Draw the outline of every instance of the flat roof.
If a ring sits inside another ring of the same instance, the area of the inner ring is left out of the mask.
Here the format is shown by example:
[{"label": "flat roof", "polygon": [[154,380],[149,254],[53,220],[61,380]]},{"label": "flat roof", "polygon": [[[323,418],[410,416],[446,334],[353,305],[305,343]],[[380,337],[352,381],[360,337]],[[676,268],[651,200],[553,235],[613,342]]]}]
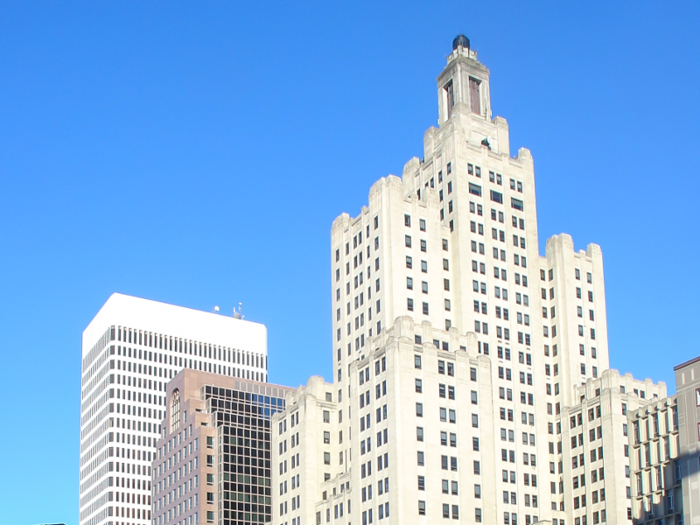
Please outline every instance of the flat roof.
[{"label": "flat roof", "polygon": [[114,293],[108,299],[83,332],[83,358],[110,326],[120,326],[205,343],[233,348],[267,355],[267,328],[262,324],[236,318],[231,316],[198,310],[118,293]]},{"label": "flat roof", "polygon": [[678,365],[674,367],[674,371],[676,371],[687,366],[696,362],[700,361],[700,356],[699,356],[695,358]]}]

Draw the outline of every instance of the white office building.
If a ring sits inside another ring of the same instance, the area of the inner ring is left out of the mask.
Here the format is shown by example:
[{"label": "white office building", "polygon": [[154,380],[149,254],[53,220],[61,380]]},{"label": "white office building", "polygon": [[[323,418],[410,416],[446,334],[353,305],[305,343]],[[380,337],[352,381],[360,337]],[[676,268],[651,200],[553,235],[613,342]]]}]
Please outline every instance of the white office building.
[{"label": "white office building", "polygon": [[[601,248],[593,243],[579,251],[566,233],[548,239],[544,256],[539,254],[533,157],[524,147],[511,157],[507,121],[492,115],[488,71],[463,35],[456,38],[445,68],[437,78],[438,124],[425,132],[423,157],[407,162],[401,177],[387,176],[371,186],[368,203],[356,218],[342,213],[332,224],[330,249],[333,331],[333,384],[320,384],[317,379],[288,399],[285,411],[273,417],[273,486],[280,501],[272,506],[274,525],[402,523],[429,524],[450,520],[510,525],[526,525],[547,519],[554,525],[594,525],[611,519],[622,524],[631,514],[629,467],[624,455],[627,406],[635,409],[665,394],[665,387],[609,372],[605,293]],[[611,483],[618,485],[602,494],[614,496],[600,500],[600,489]],[[587,484],[594,466],[596,482]]]},{"label": "white office building", "polygon": [[115,293],[107,301],[83,333],[82,350],[80,462],[80,525],[148,525],[151,521],[151,465],[165,412],[166,384],[181,370],[186,368],[263,382],[267,382],[267,331],[264,325],[243,320],[239,314],[229,316],[195,310]]}]

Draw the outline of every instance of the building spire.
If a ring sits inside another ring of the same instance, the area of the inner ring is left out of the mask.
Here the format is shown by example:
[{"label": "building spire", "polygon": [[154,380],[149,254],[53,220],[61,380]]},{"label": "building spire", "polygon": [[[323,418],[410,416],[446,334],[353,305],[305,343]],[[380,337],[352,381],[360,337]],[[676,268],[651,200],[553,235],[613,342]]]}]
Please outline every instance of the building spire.
[{"label": "building spire", "polygon": [[477,60],[477,52],[471,49],[470,40],[465,36],[460,34],[452,41],[452,52],[447,58],[447,65],[438,78],[439,104],[439,124],[442,125],[452,118],[454,111],[460,112],[466,117],[475,117],[481,120],[491,121],[491,115],[489,85],[489,70]]}]

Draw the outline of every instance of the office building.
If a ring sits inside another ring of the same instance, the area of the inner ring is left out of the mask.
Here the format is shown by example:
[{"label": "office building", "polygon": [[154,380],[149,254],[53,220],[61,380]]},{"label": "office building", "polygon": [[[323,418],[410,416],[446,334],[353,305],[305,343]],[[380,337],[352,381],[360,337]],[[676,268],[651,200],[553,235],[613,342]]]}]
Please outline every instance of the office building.
[{"label": "office building", "polygon": [[114,293],[83,332],[82,347],[80,465],[80,525],[148,525],[151,521],[151,467],[165,412],[166,384],[183,368],[266,382],[267,378],[267,334],[263,325],[237,318],[209,313]]},{"label": "office building", "polygon": [[[544,256],[539,255],[533,157],[524,147],[511,157],[507,121],[492,115],[488,69],[478,59],[467,38],[459,36],[437,81],[438,125],[424,133],[424,155],[405,164],[402,177],[386,176],[371,186],[368,203],[356,218],[342,213],[332,224],[330,245],[333,333],[333,383],[321,385],[316,379],[290,399],[284,412],[273,417],[273,484],[282,497],[273,507],[274,525],[377,523],[424,524],[448,519],[510,525],[548,521],[555,525],[589,525],[596,520],[625,522],[630,504],[624,458],[624,404],[633,409],[665,395],[665,385],[637,381],[609,370],[604,274],[601,248],[594,244],[576,251],[571,237],[563,233],[547,240]],[[317,431],[319,402],[331,418]]]},{"label": "office building", "polygon": [[[552,509],[567,510],[575,525],[597,525],[601,523],[625,523],[632,519],[631,467],[628,414],[644,406],[651,406],[667,396],[666,385],[662,382],[655,384],[649,379],[642,381],[636,380],[629,374],[622,376],[615,370],[607,370],[598,378],[574,387],[579,404],[563,409],[561,420],[554,432],[548,428],[550,453],[555,446],[564,449],[555,451],[563,457],[561,464],[550,463],[550,475],[556,471],[560,481],[554,486],[550,480],[550,491],[552,495]],[[550,439],[561,434],[561,440]]]},{"label": "office building", "polygon": [[632,519],[635,524],[652,524],[681,525],[683,521],[683,505],[684,497],[682,490],[681,462],[679,458],[679,426],[678,395],[657,400],[628,414],[629,442],[632,498],[631,503]]},{"label": "office building", "polygon": [[630,425],[632,429],[629,439],[630,443],[634,501],[632,506],[633,520],[635,524],[681,525],[700,521],[700,494],[698,490],[700,478],[700,356],[675,367],[676,395],[661,399],[629,414]]},{"label": "office building", "polygon": [[[674,368],[676,380],[676,399],[678,419],[674,424],[678,427],[678,464],[682,481],[682,488],[676,496],[676,501],[682,496],[682,504],[674,504],[672,500],[670,507],[674,509],[682,508],[685,523],[694,524],[700,521],[700,356]],[[669,504],[667,499],[667,509]]]},{"label": "office building", "polygon": [[288,388],[205,372],[184,369],[167,386],[166,415],[161,439],[156,442],[156,452],[153,464],[153,525],[175,524],[180,525],[214,524],[225,525],[249,525],[269,522],[271,518],[271,449],[270,417],[284,408],[286,395],[292,391]]}]

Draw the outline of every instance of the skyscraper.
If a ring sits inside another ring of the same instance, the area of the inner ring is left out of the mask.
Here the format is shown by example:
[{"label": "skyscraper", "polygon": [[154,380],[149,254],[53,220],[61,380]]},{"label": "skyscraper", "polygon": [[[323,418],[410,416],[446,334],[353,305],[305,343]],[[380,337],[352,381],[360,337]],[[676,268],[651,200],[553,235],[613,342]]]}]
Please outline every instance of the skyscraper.
[{"label": "skyscraper", "polygon": [[167,386],[167,407],[162,438],[156,443],[156,456],[153,462],[153,525],[177,524],[182,525],[194,525],[215,523],[221,525],[246,525],[270,522],[272,501],[271,482],[270,417],[284,408],[284,397],[291,389],[274,385],[192,370],[182,370]]},{"label": "skyscraper", "polygon": [[[274,483],[279,485],[281,500],[273,509],[275,525],[315,523],[433,523],[446,518],[513,525],[547,519],[558,525],[583,525],[605,517],[608,505],[628,511],[629,480],[625,478],[626,459],[603,460],[626,442],[622,427],[628,395],[634,395],[634,408],[665,394],[665,387],[605,372],[609,369],[604,275],[601,248],[594,244],[576,252],[571,236],[561,234],[548,239],[544,256],[539,254],[533,158],[525,147],[511,157],[507,121],[492,116],[488,69],[479,61],[466,36],[458,36],[437,83],[439,126],[425,132],[423,159],[413,158],[404,167],[402,177],[388,176],[371,186],[368,203],[357,217],[341,214],[331,228],[331,269],[333,332],[333,384],[319,385],[317,380],[288,400],[286,411],[275,416],[273,427]],[[597,499],[594,507],[585,493],[619,482],[618,502]],[[613,429],[607,453],[602,442],[589,443],[591,429],[598,437],[598,426]],[[308,417],[322,427],[323,441],[309,428]],[[596,485],[585,484],[594,468]],[[633,384],[637,394],[619,393]],[[291,420],[305,431],[291,431]],[[326,396],[320,409],[319,392]]]},{"label": "skyscraper", "polygon": [[149,525],[151,518],[151,464],[165,411],[165,386],[182,368],[187,368],[259,381],[267,381],[267,334],[265,326],[238,318],[209,313],[114,293],[83,332],[82,350],[80,464],[80,525]]},{"label": "skyscraper", "polygon": [[522,148],[511,158],[507,122],[501,116],[492,119],[488,71],[464,40],[455,47],[437,81],[439,128],[431,128],[424,134],[424,159],[412,158],[404,167],[402,178],[390,176],[377,181],[370,190],[368,204],[355,219],[343,214],[334,221],[331,232],[332,282],[336,380],[341,384],[347,363],[368,352],[368,340],[378,334],[398,317],[406,315],[448,332],[454,326],[460,333],[475,332],[481,354],[497,357],[500,353],[547,347],[550,353],[533,353],[534,362],[512,362],[516,370],[558,365],[560,381],[566,384],[556,401],[571,404],[572,386],[608,368],[607,330],[602,255],[599,245],[590,244],[585,251],[575,251],[572,238],[564,234],[548,239],[544,258],[539,255],[533,159],[528,149]]}]

